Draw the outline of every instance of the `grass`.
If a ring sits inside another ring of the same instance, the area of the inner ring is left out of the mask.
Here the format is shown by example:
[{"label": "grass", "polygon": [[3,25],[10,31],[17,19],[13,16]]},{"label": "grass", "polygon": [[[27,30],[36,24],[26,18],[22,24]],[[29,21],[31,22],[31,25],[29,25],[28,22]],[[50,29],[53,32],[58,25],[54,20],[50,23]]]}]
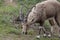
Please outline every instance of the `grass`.
[{"label": "grass", "polygon": [[[15,26],[11,23],[12,19],[10,19],[14,16],[12,15],[19,15],[19,10],[18,12],[19,8],[17,7],[16,7],[8,5],[9,6],[4,6],[0,7],[0,40],[37,40],[39,39],[36,39],[36,34],[33,33],[35,33],[33,29],[32,31],[31,28],[28,32],[28,35],[22,35],[21,33],[21,29],[18,25],[19,28],[15,28]],[[59,38],[40,38],[39,40],[59,40]]]},{"label": "grass", "polygon": [[0,7],[0,34],[6,34],[12,32],[19,33],[17,32],[21,30],[20,29],[16,29],[12,23],[11,24],[12,18],[12,17],[15,15],[13,14],[18,15],[18,10],[20,10],[16,7],[15,7],[8,5],[9,6],[4,6]]}]

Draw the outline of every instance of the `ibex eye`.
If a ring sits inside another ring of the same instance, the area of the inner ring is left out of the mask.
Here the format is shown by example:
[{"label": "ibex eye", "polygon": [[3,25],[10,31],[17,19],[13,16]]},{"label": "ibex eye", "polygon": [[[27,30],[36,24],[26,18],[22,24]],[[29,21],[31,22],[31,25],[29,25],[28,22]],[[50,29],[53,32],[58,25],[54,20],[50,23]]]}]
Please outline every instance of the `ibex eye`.
[{"label": "ibex eye", "polygon": [[34,19],[31,20],[34,21]]}]

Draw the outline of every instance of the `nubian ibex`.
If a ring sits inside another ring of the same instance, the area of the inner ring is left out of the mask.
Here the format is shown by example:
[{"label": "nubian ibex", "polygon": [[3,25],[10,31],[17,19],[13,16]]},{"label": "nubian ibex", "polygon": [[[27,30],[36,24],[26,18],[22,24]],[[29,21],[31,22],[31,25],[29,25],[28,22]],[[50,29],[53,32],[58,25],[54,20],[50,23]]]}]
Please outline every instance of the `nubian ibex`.
[{"label": "nubian ibex", "polygon": [[[26,16],[23,18],[22,23],[22,31],[25,35],[26,34],[28,29],[29,25],[36,23],[39,23],[41,27],[42,26],[43,26],[45,20],[49,18],[54,17],[55,20],[60,27],[60,2],[59,2],[56,0],[48,0],[38,3],[31,8],[30,11],[28,11]],[[20,18],[19,20],[21,20]]]}]

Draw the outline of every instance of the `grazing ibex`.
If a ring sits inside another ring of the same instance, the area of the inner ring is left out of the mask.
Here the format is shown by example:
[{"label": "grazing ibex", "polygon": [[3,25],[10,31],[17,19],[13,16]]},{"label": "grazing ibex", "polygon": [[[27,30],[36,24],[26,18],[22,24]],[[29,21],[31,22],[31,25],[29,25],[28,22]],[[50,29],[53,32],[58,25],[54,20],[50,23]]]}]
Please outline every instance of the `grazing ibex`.
[{"label": "grazing ibex", "polygon": [[44,21],[49,18],[54,17],[55,19],[55,20],[60,27],[60,3],[56,0],[47,0],[45,1],[44,1],[40,3],[38,3],[34,6],[33,6],[32,10],[29,11],[26,16],[23,20],[22,27],[22,32],[26,34],[29,26],[30,25],[34,23],[39,23],[41,27],[42,26],[43,26]]}]

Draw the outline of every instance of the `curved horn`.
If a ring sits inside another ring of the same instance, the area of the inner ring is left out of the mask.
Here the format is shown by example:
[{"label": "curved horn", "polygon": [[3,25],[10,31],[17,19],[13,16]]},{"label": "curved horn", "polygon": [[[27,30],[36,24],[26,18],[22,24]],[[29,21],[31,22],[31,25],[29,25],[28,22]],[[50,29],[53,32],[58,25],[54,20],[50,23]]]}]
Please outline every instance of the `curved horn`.
[{"label": "curved horn", "polygon": [[24,20],[25,21],[27,21],[27,18],[29,14],[30,13],[32,8],[37,6],[34,5],[30,8],[29,9],[26,14]]},{"label": "curved horn", "polygon": [[19,11],[19,15],[15,20],[15,21],[20,22],[22,22],[24,19],[24,15],[22,11],[24,10],[22,10],[23,8],[23,7],[22,5]]},{"label": "curved horn", "polygon": [[20,10],[19,14],[20,12],[19,17],[20,21],[23,21],[24,19],[24,12],[23,14],[22,10],[24,6],[23,5],[20,9]]}]

